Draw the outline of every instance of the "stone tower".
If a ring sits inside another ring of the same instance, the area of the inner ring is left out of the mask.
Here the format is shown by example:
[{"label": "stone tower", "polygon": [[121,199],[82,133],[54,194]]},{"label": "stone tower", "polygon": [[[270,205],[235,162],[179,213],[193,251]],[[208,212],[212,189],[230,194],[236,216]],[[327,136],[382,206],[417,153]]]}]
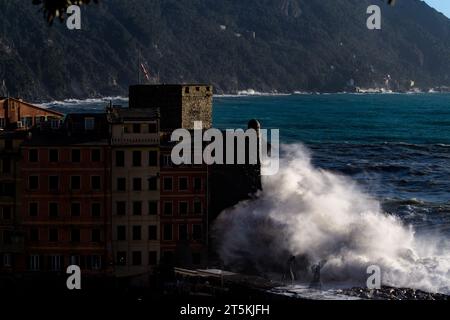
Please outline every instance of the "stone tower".
[{"label": "stone tower", "polygon": [[130,87],[129,96],[129,108],[134,109],[159,108],[161,116],[161,131],[168,132],[181,128],[190,130],[194,129],[194,121],[202,121],[204,130],[212,127],[212,112],[213,90],[212,86],[199,84],[190,84],[188,85],[135,85]]}]

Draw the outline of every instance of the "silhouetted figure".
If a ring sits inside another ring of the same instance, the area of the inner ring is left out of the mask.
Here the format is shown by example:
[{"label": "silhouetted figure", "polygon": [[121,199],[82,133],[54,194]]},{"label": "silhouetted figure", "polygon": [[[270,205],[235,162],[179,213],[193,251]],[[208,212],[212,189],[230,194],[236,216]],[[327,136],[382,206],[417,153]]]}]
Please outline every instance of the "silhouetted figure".
[{"label": "silhouetted figure", "polygon": [[310,284],[310,288],[321,290],[322,289],[321,274],[321,269],[322,267],[320,263],[316,265],[312,265],[311,270],[313,274],[313,278]]},{"label": "silhouetted figure", "polygon": [[294,256],[292,256],[288,259],[285,274],[284,272],[282,281],[285,281],[286,279],[290,279],[292,283],[293,282],[296,280],[296,257]]}]

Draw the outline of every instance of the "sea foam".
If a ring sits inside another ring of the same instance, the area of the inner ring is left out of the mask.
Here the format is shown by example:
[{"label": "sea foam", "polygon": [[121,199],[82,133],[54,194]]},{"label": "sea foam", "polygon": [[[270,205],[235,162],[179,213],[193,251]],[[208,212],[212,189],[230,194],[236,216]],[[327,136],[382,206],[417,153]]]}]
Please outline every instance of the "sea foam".
[{"label": "sea foam", "polygon": [[[300,144],[283,146],[284,154],[278,175],[263,177],[263,190],[253,200],[245,201],[222,213],[214,224],[215,241],[221,258],[226,266],[237,271],[245,271],[250,268],[264,274],[279,273],[286,269],[286,262],[291,255],[297,256],[297,261],[305,262],[305,270],[318,263],[323,264],[322,281],[329,283],[343,283],[365,285],[368,277],[367,268],[372,265],[378,265],[382,272],[382,284],[391,286],[421,289],[433,292],[450,293],[450,249],[448,240],[434,236],[423,237],[418,235],[412,227],[404,224],[400,218],[383,212],[379,202],[361,191],[355,183],[346,177],[316,168],[311,163],[309,151]],[[307,280],[309,270],[302,276]]]}]

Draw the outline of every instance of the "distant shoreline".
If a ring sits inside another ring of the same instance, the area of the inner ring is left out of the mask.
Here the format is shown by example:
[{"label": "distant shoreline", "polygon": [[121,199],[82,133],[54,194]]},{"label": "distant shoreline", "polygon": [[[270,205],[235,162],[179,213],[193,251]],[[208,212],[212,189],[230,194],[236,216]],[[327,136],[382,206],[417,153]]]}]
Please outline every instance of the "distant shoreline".
[{"label": "distant shoreline", "polygon": [[[450,92],[440,91],[432,91],[424,92],[426,91],[402,92],[398,91],[382,92],[375,91],[361,92],[349,92],[345,91],[337,92],[301,92],[299,91],[287,93],[269,92],[264,92],[244,93],[247,91],[242,91],[237,93],[214,94],[214,98],[238,98],[261,97],[288,97],[292,96],[335,95],[416,95],[437,94],[448,95]],[[85,104],[108,103],[111,101],[117,101],[128,102],[128,97],[122,96],[107,96],[103,97],[79,99],[75,98],[70,98],[63,100],[42,101],[32,102],[44,108],[50,108],[56,105],[72,105]]]}]

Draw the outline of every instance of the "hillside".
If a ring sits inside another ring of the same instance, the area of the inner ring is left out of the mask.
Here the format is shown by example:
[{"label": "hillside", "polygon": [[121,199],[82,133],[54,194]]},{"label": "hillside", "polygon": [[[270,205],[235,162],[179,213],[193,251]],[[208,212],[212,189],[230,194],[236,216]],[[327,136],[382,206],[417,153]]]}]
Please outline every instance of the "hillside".
[{"label": "hillside", "polygon": [[[152,75],[159,74],[160,82],[211,82],[218,92],[231,92],[251,88],[262,91],[342,91],[352,78],[357,86],[366,87],[381,86],[386,75],[391,75],[393,88],[404,88],[413,79],[418,87],[450,86],[450,20],[418,0],[398,0],[396,7],[390,7],[377,0],[159,0],[104,0],[98,5],[92,4],[82,8],[82,31],[70,31],[59,21],[49,28],[36,6],[25,0],[0,0],[0,91],[32,100],[41,100],[119,95],[125,95],[129,84],[136,83],[139,51],[148,64]],[[366,8],[373,3],[379,4],[383,11],[382,31],[369,31],[366,27]]]}]

